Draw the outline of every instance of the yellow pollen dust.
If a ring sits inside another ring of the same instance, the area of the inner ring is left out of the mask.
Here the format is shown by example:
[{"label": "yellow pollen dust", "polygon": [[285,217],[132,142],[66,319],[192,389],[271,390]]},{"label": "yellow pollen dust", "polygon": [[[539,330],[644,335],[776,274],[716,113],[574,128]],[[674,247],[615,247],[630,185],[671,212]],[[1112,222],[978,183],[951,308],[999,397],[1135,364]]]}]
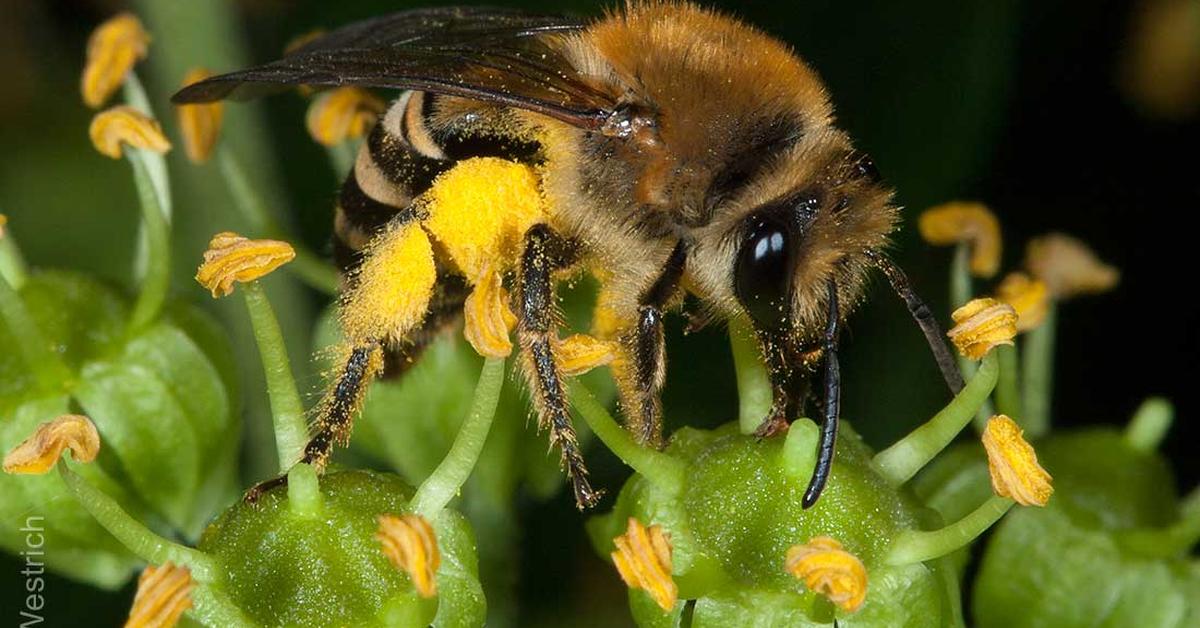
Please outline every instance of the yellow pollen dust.
[{"label": "yellow pollen dust", "polygon": [[1032,240],[1026,249],[1026,266],[1032,275],[1045,283],[1052,297],[1059,300],[1079,295],[1101,293],[1112,289],[1119,282],[1120,274],[1117,269],[1101,261],[1088,246],[1076,238],[1060,233],[1051,233]]},{"label": "yellow pollen dust", "polygon": [[998,221],[992,212],[984,205],[980,203],[958,201],[938,205],[923,212],[918,219],[918,230],[926,241],[935,245],[950,245],[968,242],[972,248],[970,267],[972,274],[981,277],[993,277],[999,269],[1002,242]]},{"label": "yellow pollen dust", "polygon": [[785,562],[785,570],[803,582],[805,587],[825,597],[844,610],[850,612],[857,611],[865,601],[868,583],[867,571],[861,560],[844,549],[837,540],[825,535],[811,538],[808,543],[793,546],[788,550]]},{"label": "yellow pollen dust", "polygon": [[63,415],[51,421],[42,423],[31,436],[7,453],[3,461],[3,469],[6,473],[24,475],[40,475],[49,472],[59,460],[64,450],[70,450],[74,459],[79,462],[89,462],[94,460],[100,448],[100,438],[95,426],[89,418],[81,415]]},{"label": "yellow pollen dust", "polygon": [[555,349],[555,354],[558,359],[563,373],[568,376],[578,376],[598,367],[607,365],[613,362],[616,357],[618,349],[614,341],[602,340],[588,334],[574,334],[560,341]]},{"label": "yellow pollen dust", "polygon": [[188,568],[167,562],[160,567],[148,566],[139,577],[137,590],[129,616],[125,624],[125,628],[170,628],[178,624],[183,613],[194,606],[190,595],[196,585],[192,579]]},{"label": "yellow pollen dust", "polygon": [[366,254],[350,288],[343,297],[340,312],[343,328],[351,342],[374,342],[387,338],[399,341],[424,319],[437,277],[432,245],[428,236],[419,225],[410,223],[390,227],[372,240],[366,248]]},{"label": "yellow pollen dust", "polygon": [[475,284],[464,305],[464,336],[480,356],[501,358],[508,356],[512,351],[513,346],[509,336],[518,321],[508,305],[508,293],[503,287],[500,274],[489,269]]},{"label": "yellow pollen dust", "polygon": [[232,232],[222,232],[213,236],[203,256],[204,261],[198,269],[195,279],[216,298],[231,295],[235,282],[246,283],[256,280],[268,274],[295,257],[295,252],[289,243],[273,240],[251,240]]},{"label": "yellow pollen dust", "polygon": [[[176,110],[186,155],[191,162],[198,164],[206,162],[210,157],[218,140],[223,114],[223,106],[221,101],[211,103],[178,105]],[[212,72],[202,68],[195,68],[187,73],[182,84],[185,87],[213,76]]]},{"label": "yellow pollen dust", "polygon": [[459,162],[453,168],[436,178],[430,189],[416,201],[430,214],[424,225],[465,277],[480,277],[492,262],[498,264],[496,271],[503,272],[513,265],[522,252],[525,233],[534,225],[546,221],[547,213],[537,172],[529,166],[498,158],[471,158]]},{"label": "yellow pollen dust", "polygon": [[1012,306],[991,298],[976,298],[954,311],[951,316],[956,325],[949,330],[947,335],[962,355],[972,360],[980,360],[993,348],[999,345],[1012,345],[1017,332],[1018,315]]},{"label": "yellow pollen dust", "polygon": [[146,58],[150,39],[137,17],[129,13],[122,13],[104,22],[94,30],[88,41],[85,65],[81,80],[81,94],[86,106],[99,109],[124,82],[129,72],[138,61]]},{"label": "yellow pollen dust", "polygon": [[427,519],[419,515],[408,514],[399,516],[386,514],[378,517],[379,526],[376,537],[382,543],[382,551],[393,564],[407,573],[419,595],[429,599],[437,594],[436,574],[440,564],[440,556],[435,533]]},{"label": "yellow pollen dust", "polygon": [[89,129],[89,135],[95,149],[102,154],[114,159],[122,158],[124,145],[147,150],[161,154],[166,153],[171,147],[158,122],[133,107],[123,105],[110,108],[93,116]]},{"label": "yellow pollen dust", "polygon": [[1045,506],[1053,492],[1052,478],[1038,462],[1035,450],[1024,438],[1022,429],[1008,416],[998,415],[989,419],[982,436],[982,441],[987,453],[989,470],[994,492],[1001,497],[1008,497],[1024,506]]},{"label": "yellow pollen dust", "polygon": [[669,537],[659,525],[644,526],[632,516],[628,521],[626,534],[614,537],[613,542],[617,549],[610,555],[622,580],[631,588],[644,589],[662,610],[669,611],[674,607],[678,598],[678,590],[671,574],[672,568],[671,547]]},{"label": "yellow pollen dust", "polygon": [[1018,316],[1017,323],[1017,331],[1027,331],[1038,327],[1043,321],[1047,313],[1049,297],[1046,285],[1039,280],[1033,279],[1024,273],[1014,272],[1006,276],[997,287],[996,295],[999,300],[1013,307]]},{"label": "yellow pollen dust", "polygon": [[319,143],[325,146],[334,146],[348,139],[363,137],[386,107],[384,102],[365,89],[358,87],[342,87],[321,94],[311,103],[306,116],[306,126],[311,136]]}]

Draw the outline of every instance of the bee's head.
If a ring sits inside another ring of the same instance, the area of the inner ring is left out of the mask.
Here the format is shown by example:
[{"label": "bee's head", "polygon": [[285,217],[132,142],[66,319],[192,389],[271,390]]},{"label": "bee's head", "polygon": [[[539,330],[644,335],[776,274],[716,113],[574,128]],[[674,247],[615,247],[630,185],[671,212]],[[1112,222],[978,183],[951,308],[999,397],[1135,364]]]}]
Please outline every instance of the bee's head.
[{"label": "bee's head", "polygon": [[745,187],[721,212],[708,243],[700,242],[696,253],[703,261],[700,282],[724,283],[714,294],[722,294],[729,309],[746,314],[760,332],[798,344],[813,340],[824,327],[830,283],[836,286],[843,312],[849,311],[860,295],[868,263],[867,252],[884,247],[897,219],[897,210],[891,204],[891,193],[881,182],[878,172],[868,156],[850,148],[842,133],[830,132],[822,138],[810,138],[779,158]]}]

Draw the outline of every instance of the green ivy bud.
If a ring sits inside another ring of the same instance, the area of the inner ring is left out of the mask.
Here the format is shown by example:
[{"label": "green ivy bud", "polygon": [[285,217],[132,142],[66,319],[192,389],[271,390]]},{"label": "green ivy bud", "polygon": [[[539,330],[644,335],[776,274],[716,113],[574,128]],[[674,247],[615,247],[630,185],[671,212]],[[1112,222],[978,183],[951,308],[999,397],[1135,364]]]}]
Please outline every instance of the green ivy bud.
[{"label": "green ivy bud", "polygon": [[[234,459],[238,430],[231,395],[233,366],[227,342],[209,318],[190,308],[172,308],[146,325],[130,329],[130,303],[116,291],[86,276],[62,272],[45,272],[29,276],[19,288],[0,295],[5,315],[0,318],[0,449],[8,451],[43,422],[69,412],[85,413],[94,420],[106,445],[97,463],[79,471],[130,509],[185,536],[196,537],[210,514],[236,492]],[[49,569],[105,587],[119,586],[138,564],[69,497],[60,479],[53,475],[29,478],[0,475],[0,546],[15,553],[25,549],[22,528],[30,516],[42,517],[47,542],[57,550],[45,556]]]}]

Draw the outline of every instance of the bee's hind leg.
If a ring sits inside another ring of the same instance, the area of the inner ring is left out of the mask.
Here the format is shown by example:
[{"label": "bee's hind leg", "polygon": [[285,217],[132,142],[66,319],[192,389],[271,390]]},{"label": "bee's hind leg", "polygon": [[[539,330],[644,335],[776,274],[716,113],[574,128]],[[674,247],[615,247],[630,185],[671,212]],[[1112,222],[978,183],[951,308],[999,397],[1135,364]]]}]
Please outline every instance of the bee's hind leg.
[{"label": "bee's hind leg", "polygon": [[555,308],[552,274],[556,267],[555,250],[561,238],[548,227],[540,224],[532,227],[526,234],[520,268],[518,292],[518,335],[522,349],[524,367],[541,426],[549,428],[551,443],[560,447],[564,467],[572,484],[577,506],[581,509],[595,505],[602,493],[593,489],[588,482],[588,474],[570,417],[563,373],[554,351],[555,331]]}]

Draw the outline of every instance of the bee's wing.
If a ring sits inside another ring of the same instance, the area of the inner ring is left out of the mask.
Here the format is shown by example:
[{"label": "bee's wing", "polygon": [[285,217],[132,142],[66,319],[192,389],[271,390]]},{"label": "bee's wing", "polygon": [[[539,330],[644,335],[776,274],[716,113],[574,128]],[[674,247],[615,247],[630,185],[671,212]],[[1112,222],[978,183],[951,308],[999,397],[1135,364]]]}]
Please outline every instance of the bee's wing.
[{"label": "bee's wing", "polygon": [[215,77],[184,88],[171,99],[176,103],[209,102],[226,98],[245,99],[277,91],[288,85],[335,86],[356,85],[380,88],[415,89],[497,103],[538,112],[586,129],[600,125],[615,105],[612,98],[590,87],[550,41],[557,33],[568,34],[586,27],[584,23],[569,18],[531,14],[507,9],[462,7],[405,11],[348,25],[325,34],[272,63]]}]

